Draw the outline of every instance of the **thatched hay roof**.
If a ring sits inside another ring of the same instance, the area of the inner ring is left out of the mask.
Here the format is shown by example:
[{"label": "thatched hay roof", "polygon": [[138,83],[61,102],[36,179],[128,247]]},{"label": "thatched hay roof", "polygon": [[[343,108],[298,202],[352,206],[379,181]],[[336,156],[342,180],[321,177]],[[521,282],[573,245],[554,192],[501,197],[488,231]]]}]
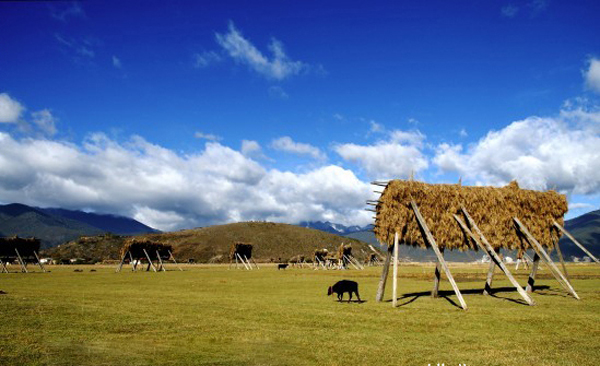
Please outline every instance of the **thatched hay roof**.
[{"label": "thatched hay roof", "polygon": [[15,251],[15,247],[17,249],[21,257],[35,257],[34,251],[37,252],[40,248],[40,240],[36,238],[21,238],[17,236],[12,237],[0,238],[0,257],[5,258],[16,258],[17,256]]},{"label": "thatched hay roof", "polygon": [[133,238],[127,241],[123,246],[120,253],[121,257],[129,251],[134,259],[147,259],[144,250],[144,248],[152,260],[157,259],[156,251],[158,251],[161,258],[169,258],[170,256],[169,251],[172,251],[172,247],[171,245],[159,243],[144,239]]},{"label": "thatched hay roof", "polygon": [[328,255],[328,250],[324,248],[323,249],[319,249],[315,250],[314,254],[317,259],[321,261],[323,261]]},{"label": "thatched hay roof", "polygon": [[461,204],[464,206],[490,243],[495,248],[519,249],[528,247],[527,242],[521,243],[514,226],[513,217],[517,217],[543,246],[552,248],[551,230],[559,238],[551,223],[555,220],[562,225],[567,206],[566,197],[554,191],[543,192],[520,189],[515,181],[503,188],[463,186],[456,184],[429,184],[413,181],[393,180],[388,183],[379,200],[374,231],[377,239],[389,245],[393,244],[395,231],[399,233],[399,241],[407,245],[426,247],[422,237],[414,214],[410,206],[411,199],[415,201],[438,245],[442,248],[463,250],[468,248],[477,249],[475,244],[468,240],[452,215],[460,213]]},{"label": "thatched hay roof", "polygon": [[338,259],[342,259],[344,255],[350,257],[352,257],[352,247],[350,244],[344,245],[342,242],[338,248],[337,253],[337,257]]},{"label": "thatched hay roof", "polygon": [[236,242],[234,243],[233,243],[230,249],[230,260],[234,260],[235,258],[235,253],[239,254],[242,258],[246,257],[247,259],[251,259],[252,255],[253,244],[241,242]]}]

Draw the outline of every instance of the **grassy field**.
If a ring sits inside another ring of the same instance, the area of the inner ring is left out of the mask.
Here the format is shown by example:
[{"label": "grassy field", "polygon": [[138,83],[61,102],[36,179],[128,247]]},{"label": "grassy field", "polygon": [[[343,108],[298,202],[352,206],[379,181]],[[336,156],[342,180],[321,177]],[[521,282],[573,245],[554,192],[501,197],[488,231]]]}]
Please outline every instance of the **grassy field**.
[{"label": "grassy field", "polygon": [[[280,271],[268,266],[252,271],[228,270],[226,266],[187,266],[183,272],[149,273],[115,272],[113,267],[81,266],[82,272],[74,272],[72,266],[50,267],[51,273],[0,274],[0,313],[0,365],[384,365],[521,365],[597,365],[600,354],[600,267],[591,265],[572,265],[568,268],[581,301],[569,297],[543,269],[538,283],[541,287],[534,295],[537,306],[524,306],[503,276],[497,274],[494,288],[506,288],[491,297],[480,295],[487,266],[452,265],[453,272],[469,306],[464,312],[452,304],[458,302],[446,280],[442,284],[442,298],[429,298],[433,269],[431,265],[402,265],[400,272],[400,307],[392,308],[390,302],[377,303],[373,300],[381,267],[343,271],[315,271],[308,269],[291,269]],[[358,280],[363,303],[339,303],[326,296],[327,286],[341,279]],[[526,281],[526,271],[520,271],[518,278],[523,285]],[[391,299],[389,284],[386,299]]]}]

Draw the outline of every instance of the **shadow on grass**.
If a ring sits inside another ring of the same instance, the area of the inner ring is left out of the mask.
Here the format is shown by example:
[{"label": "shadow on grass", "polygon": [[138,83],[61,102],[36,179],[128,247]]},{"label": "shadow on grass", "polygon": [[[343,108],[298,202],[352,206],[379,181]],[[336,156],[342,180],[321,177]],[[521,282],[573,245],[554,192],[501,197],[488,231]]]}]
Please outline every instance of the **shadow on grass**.
[{"label": "shadow on grass", "polygon": [[354,303],[361,304],[367,302],[367,300],[349,300],[351,301],[345,300],[338,300],[335,302],[342,303]]},{"label": "shadow on grass", "polygon": [[[513,287],[499,287],[497,288],[493,288],[489,291],[491,296],[495,298],[513,302],[517,304],[529,306],[523,299],[515,299],[503,296],[498,296],[497,293],[516,293],[517,289]],[[431,291],[425,291],[423,292],[417,292],[404,294],[396,300],[400,302],[397,307],[405,306],[417,300],[418,298],[426,296],[427,297],[431,296]],[[452,305],[456,307],[461,308],[459,304],[458,304],[449,297],[455,295],[454,290],[444,290],[438,292],[438,297],[442,298],[449,302]],[[479,295],[483,294],[483,289],[468,289],[466,290],[461,290],[461,295]],[[543,286],[535,286],[533,290],[547,290],[551,288],[545,285]],[[545,295],[556,296],[552,293],[546,293],[540,292],[541,295]],[[386,302],[392,302],[391,298],[390,300],[386,300]]]}]

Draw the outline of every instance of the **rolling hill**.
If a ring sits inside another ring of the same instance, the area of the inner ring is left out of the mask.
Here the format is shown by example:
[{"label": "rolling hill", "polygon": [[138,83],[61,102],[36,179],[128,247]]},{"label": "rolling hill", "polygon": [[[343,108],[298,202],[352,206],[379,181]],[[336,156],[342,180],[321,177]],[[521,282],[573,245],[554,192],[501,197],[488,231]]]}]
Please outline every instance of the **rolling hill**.
[{"label": "rolling hill", "polygon": [[40,239],[44,248],[58,245],[75,239],[81,236],[91,236],[98,235],[108,232],[121,235],[128,235],[155,232],[157,231],[139,222],[129,218],[111,215],[91,213],[61,209],[46,209],[28,206],[22,204],[14,203],[6,205],[0,205],[0,236],[10,236],[17,235],[23,237],[36,237]]},{"label": "rolling hill", "polygon": [[[365,258],[370,251],[366,244],[354,239],[343,237],[317,230],[292,225],[266,222],[242,222],[174,232],[140,235],[139,238],[147,238],[154,241],[173,245],[175,257],[183,261],[192,258],[198,262],[228,262],[228,256],[231,244],[236,241],[250,242],[254,245],[253,256],[255,260],[264,262],[286,260],[297,255],[303,255],[311,259],[315,249],[326,248],[333,252],[341,243],[352,244],[354,256],[361,260]],[[118,259],[119,249],[127,238],[114,236],[100,236],[91,238],[83,238],[48,250],[43,254],[56,258],[79,258]]]}]

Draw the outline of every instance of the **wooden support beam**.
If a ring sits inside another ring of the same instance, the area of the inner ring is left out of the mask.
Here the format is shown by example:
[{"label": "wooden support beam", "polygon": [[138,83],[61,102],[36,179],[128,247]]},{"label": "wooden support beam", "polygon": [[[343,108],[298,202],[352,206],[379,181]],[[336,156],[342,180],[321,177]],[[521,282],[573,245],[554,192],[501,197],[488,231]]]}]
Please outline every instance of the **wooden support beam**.
[{"label": "wooden support beam", "polygon": [[35,256],[39,266],[45,274],[46,271],[43,265],[40,260],[38,255],[35,250],[33,252]]},{"label": "wooden support beam", "polygon": [[[492,277],[493,275],[494,265],[498,266],[507,277],[511,283],[517,290],[520,296],[531,306],[535,305],[534,301],[523,289],[502,261],[502,260],[488,241],[464,207],[460,207],[462,212],[470,226],[475,230],[479,237],[477,237],[457,215],[453,215],[455,219],[464,232],[473,240],[480,249],[490,257],[491,262],[490,267],[492,271]],[[492,278],[488,272],[489,284],[486,280],[486,285],[491,286]]]},{"label": "wooden support beam", "polygon": [[160,264],[159,271],[162,270],[162,271],[166,271],[166,270],[162,261],[162,259],[158,250],[156,250],[156,252],[159,264]]},{"label": "wooden support beam", "polygon": [[489,267],[485,285],[483,292],[484,295],[491,295],[491,288],[496,265],[494,261],[490,258],[490,265]]},{"label": "wooden support beam", "polygon": [[170,255],[170,259],[174,261],[175,264],[180,271],[182,271],[184,270],[180,267],[175,258],[170,250],[168,250],[168,251]]},{"label": "wooden support beam", "polygon": [[532,269],[530,274],[528,278],[528,282],[526,288],[526,292],[528,293],[532,293],[534,288],[535,280],[536,275],[539,268],[540,261],[540,257],[536,252],[534,255]]},{"label": "wooden support beam", "polygon": [[412,199],[411,205],[414,212],[423,237],[426,241],[432,248],[437,257],[439,262],[447,277],[451,284],[454,291],[457,296],[461,306],[463,310],[467,310],[467,305],[463,298],[461,293],[446,263],[438,247],[436,242],[418,208],[416,202]]},{"label": "wooden support beam", "polygon": [[16,247],[15,250],[15,251],[17,255],[18,260],[21,266],[21,271],[24,273],[28,273],[28,271],[23,260],[20,255]]},{"label": "wooden support beam", "polygon": [[[246,270],[251,270],[251,268],[249,268],[239,253],[235,253],[236,257],[241,261],[244,266]],[[236,261],[236,269],[237,267],[237,259]]]},{"label": "wooden support beam", "polygon": [[2,269],[2,271],[0,273],[9,273],[8,268],[7,270],[6,265],[0,258],[0,265]]},{"label": "wooden support beam", "polygon": [[[149,267],[151,267],[152,268],[154,272],[158,272],[157,271],[150,257],[145,248],[143,248],[144,254],[145,252],[146,257],[149,262]],[[147,272],[149,269],[148,267]]]},{"label": "wooden support beam", "polygon": [[546,262],[554,276],[561,285],[578,300],[580,299],[568,280],[564,276],[556,266],[550,257],[536,239],[532,235],[526,227],[520,222],[518,218],[512,217],[517,226],[519,230],[524,236],[525,238],[542,259]]},{"label": "wooden support beam", "polygon": [[128,250],[123,256],[115,272],[117,273],[121,271],[123,265],[126,257],[129,252]]},{"label": "wooden support beam", "polygon": [[[439,286],[441,279],[441,266],[439,262],[436,265],[434,275],[434,285],[431,293],[431,297],[434,298],[438,298]],[[444,251],[444,249],[441,249],[440,251],[443,257]]]},{"label": "wooden support beam", "polygon": [[562,232],[577,246],[585,253],[596,262],[600,265],[600,260],[593,255],[580,243],[564,228],[559,224],[555,221],[553,223],[555,227],[559,229]]},{"label": "wooden support beam", "polygon": [[398,254],[399,250],[398,239],[398,232],[395,233],[394,242],[394,251],[393,256],[394,260],[393,265],[393,295],[392,304],[394,308],[397,307],[397,286],[398,264]]},{"label": "wooden support beam", "polygon": [[566,266],[562,253],[561,248],[560,250],[559,240],[556,240],[553,235],[551,235],[552,237],[553,243],[557,251],[558,257],[564,272],[566,279],[570,281]]},{"label": "wooden support beam", "polygon": [[136,271],[135,270],[134,260],[130,251],[128,251],[128,253],[130,260],[130,264],[132,268],[132,271]]}]

